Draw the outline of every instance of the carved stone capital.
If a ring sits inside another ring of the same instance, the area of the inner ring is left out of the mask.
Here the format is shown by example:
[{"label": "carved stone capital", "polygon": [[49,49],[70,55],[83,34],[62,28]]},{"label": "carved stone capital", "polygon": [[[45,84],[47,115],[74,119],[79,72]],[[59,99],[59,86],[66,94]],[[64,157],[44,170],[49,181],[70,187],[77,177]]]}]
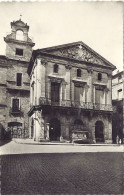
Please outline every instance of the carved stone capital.
[{"label": "carved stone capital", "polygon": [[111,79],[112,78],[112,74],[111,73],[107,73],[108,78]]},{"label": "carved stone capital", "polygon": [[43,58],[41,59],[41,63],[44,67],[47,63],[47,60]]},{"label": "carved stone capital", "polygon": [[86,89],[89,89],[90,87],[87,83],[85,86]]},{"label": "carved stone capital", "polygon": [[88,73],[93,73],[93,69],[91,68],[89,68],[87,69]]},{"label": "carved stone capital", "polygon": [[66,63],[65,68],[70,70],[72,68],[71,64],[67,64]]},{"label": "carved stone capital", "polygon": [[108,92],[111,90],[109,88],[105,88],[105,92],[109,93]]}]

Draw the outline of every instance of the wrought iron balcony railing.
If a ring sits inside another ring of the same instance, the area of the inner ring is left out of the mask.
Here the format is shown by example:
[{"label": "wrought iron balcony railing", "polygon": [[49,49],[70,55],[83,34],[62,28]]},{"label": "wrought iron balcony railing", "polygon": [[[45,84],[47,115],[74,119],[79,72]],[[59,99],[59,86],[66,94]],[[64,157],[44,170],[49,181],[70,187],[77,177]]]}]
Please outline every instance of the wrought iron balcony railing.
[{"label": "wrought iron balcony railing", "polygon": [[10,113],[13,114],[22,114],[22,113],[21,109],[16,109],[10,108]]},{"label": "wrought iron balcony railing", "polygon": [[43,97],[41,97],[40,100],[40,105],[46,105],[55,106],[66,107],[79,108],[86,109],[97,110],[110,111],[114,110],[112,108],[112,105],[100,104],[88,102],[76,101],[67,100],[53,101],[50,99]]}]

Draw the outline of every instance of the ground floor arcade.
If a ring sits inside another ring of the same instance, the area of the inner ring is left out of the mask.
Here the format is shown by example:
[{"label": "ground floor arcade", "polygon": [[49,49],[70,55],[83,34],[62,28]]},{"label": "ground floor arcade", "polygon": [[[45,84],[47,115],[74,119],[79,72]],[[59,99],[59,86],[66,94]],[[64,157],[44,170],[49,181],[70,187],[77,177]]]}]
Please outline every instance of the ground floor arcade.
[{"label": "ground floor arcade", "polygon": [[66,111],[60,112],[60,110],[56,110],[52,109],[54,110],[49,110],[48,112],[44,112],[44,110],[35,110],[30,117],[30,123],[29,134],[30,138],[31,138],[37,141],[52,141],[71,142],[82,141],[85,143],[112,143],[112,127],[111,114],[106,113],[92,112],[84,112],[80,110],[71,112]]}]

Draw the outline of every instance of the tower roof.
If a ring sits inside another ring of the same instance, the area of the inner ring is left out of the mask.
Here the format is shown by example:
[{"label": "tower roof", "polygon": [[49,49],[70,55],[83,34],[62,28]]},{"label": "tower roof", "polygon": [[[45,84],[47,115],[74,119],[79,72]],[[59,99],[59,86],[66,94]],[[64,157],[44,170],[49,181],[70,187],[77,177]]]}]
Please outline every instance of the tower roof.
[{"label": "tower roof", "polygon": [[26,22],[25,24],[20,18],[19,20],[11,22],[11,29],[13,25],[14,26],[19,26],[20,27],[29,29],[29,27]]}]

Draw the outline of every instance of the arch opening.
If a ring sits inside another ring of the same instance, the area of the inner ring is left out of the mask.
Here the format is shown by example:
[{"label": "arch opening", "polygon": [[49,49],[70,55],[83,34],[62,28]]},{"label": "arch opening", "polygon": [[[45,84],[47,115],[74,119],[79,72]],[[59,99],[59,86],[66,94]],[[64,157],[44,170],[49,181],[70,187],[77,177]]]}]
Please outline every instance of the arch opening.
[{"label": "arch opening", "polygon": [[16,33],[16,40],[22,40],[23,42],[24,38],[24,34],[22,30],[17,30]]},{"label": "arch opening", "polygon": [[97,121],[95,124],[95,135],[96,143],[100,142],[104,143],[104,125],[102,121]]},{"label": "arch opening", "polygon": [[50,121],[49,131],[49,135],[50,141],[60,141],[60,137],[61,131],[60,121],[56,118],[52,119]]}]

